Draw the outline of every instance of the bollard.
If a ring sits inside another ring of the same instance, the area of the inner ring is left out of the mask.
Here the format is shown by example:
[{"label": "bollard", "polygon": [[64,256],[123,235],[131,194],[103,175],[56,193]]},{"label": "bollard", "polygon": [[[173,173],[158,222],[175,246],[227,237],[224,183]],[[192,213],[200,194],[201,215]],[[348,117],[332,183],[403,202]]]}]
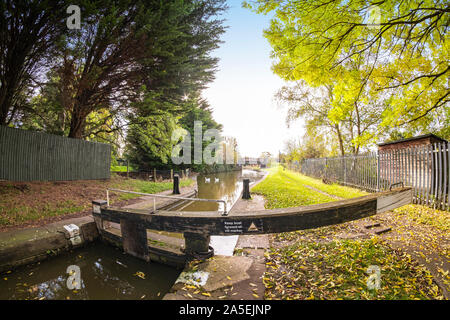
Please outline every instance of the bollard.
[{"label": "bollard", "polygon": [[242,199],[251,199],[250,190],[249,186],[250,180],[248,179],[243,179],[243,194]]},{"label": "bollard", "polygon": [[179,178],[178,174],[175,174],[173,177],[173,194],[180,194],[179,185]]}]

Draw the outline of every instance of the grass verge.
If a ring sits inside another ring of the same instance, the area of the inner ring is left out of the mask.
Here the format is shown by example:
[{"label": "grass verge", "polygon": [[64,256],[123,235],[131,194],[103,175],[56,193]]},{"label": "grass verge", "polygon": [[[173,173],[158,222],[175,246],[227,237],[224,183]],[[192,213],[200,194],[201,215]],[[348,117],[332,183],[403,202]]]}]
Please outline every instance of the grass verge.
[{"label": "grass verge", "polygon": [[[6,181],[0,182],[0,229],[44,220],[49,218],[79,213],[90,209],[92,199],[106,199],[105,189],[109,188],[114,188],[128,190],[145,193],[156,193],[172,189],[172,182],[153,182],[134,179],[128,179],[114,175],[108,180],[93,180],[71,181],[43,182],[12,182]],[[110,203],[132,199],[139,197],[138,195],[119,193],[110,193]],[[189,186],[194,183],[193,180],[187,179],[180,180],[180,187]]]}]

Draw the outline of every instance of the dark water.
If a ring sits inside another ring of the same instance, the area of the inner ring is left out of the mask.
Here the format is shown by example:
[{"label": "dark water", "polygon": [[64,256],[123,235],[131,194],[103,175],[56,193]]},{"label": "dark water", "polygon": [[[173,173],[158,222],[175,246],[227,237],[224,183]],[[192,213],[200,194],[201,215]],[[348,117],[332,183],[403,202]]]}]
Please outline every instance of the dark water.
[{"label": "dark water", "polygon": [[[40,263],[21,267],[9,273],[0,273],[0,299],[91,299],[161,299],[170,289],[179,275],[179,270],[153,262],[149,263],[124,254],[119,249],[97,242],[86,247],[51,258]],[[231,209],[232,204],[236,201],[242,190],[243,178],[255,178],[254,174],[250,171],[243,170],[224,173],[197,176],[198,198],[221,199],[227,201],[227,210]],[[223,204],[208,202],[190,202],[177,210],[190,211],[210,211],[223,210]],[[67,286],[68,275],[67,268],[72,265],[80,267],[81,283],[81,290],[70,290]],[[138,276],[143,275],[144,279]]]},{"label": "dark water", "polygon": [[[113,299],[161,299],[169,290],[179,275],[180,271],[170,267],[155,263],[149,263],[124,254],[118,249],[98,242],[86,247],[54,257],[37,264],[28,265],[0,275],[0,299],[4,300],[11,299],[15,300],[20,299]],[[65,272],[70,265],[74,265],[80,267],[81,289],[77,290],[68,290],[67,281],[69,274]],[[144,276],[144,280],[137,275]]]}]

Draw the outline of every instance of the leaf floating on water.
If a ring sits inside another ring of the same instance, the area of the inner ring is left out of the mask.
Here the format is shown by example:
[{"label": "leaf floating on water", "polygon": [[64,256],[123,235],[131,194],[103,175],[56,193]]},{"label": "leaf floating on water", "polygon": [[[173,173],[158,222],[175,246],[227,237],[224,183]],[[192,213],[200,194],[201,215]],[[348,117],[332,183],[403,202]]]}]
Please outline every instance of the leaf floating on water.
[{"label": "leaf floating on water", "polygon": [[127,268],[127,266],[119,261],[120,260],[116,260],[116,263],[126,268]]},{"label": "leaf floating on water", "polygon": [[145,274],[142,272],[139,271],[134,274],[134,275],[142,279],[145,279]]}]

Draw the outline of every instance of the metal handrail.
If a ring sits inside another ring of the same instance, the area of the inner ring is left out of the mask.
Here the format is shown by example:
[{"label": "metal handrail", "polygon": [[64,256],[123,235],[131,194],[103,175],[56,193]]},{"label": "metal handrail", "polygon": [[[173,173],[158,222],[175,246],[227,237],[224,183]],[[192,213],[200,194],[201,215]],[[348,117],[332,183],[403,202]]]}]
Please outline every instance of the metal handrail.
[{"label": "metal handrail", "polygon": [[152,212],[156,212],[156,205],[155,198],[163,198],[176,199],[192,201],[214,202],[222,202],[224,205],[224,211],[221,215],[227,215],[227,205],[225,200],[217,199],[212,199],[194,198],[190,198],[178,196],[173,196],[163,195],[144,193],[125,190],[109,188],[110,189],[106,189],[107,205],[108,207],[109,205],[109,191],[113,191],[127,193],[135,194],[139,195],[152,196],[153,198],[153,203],[154,211]]}]

